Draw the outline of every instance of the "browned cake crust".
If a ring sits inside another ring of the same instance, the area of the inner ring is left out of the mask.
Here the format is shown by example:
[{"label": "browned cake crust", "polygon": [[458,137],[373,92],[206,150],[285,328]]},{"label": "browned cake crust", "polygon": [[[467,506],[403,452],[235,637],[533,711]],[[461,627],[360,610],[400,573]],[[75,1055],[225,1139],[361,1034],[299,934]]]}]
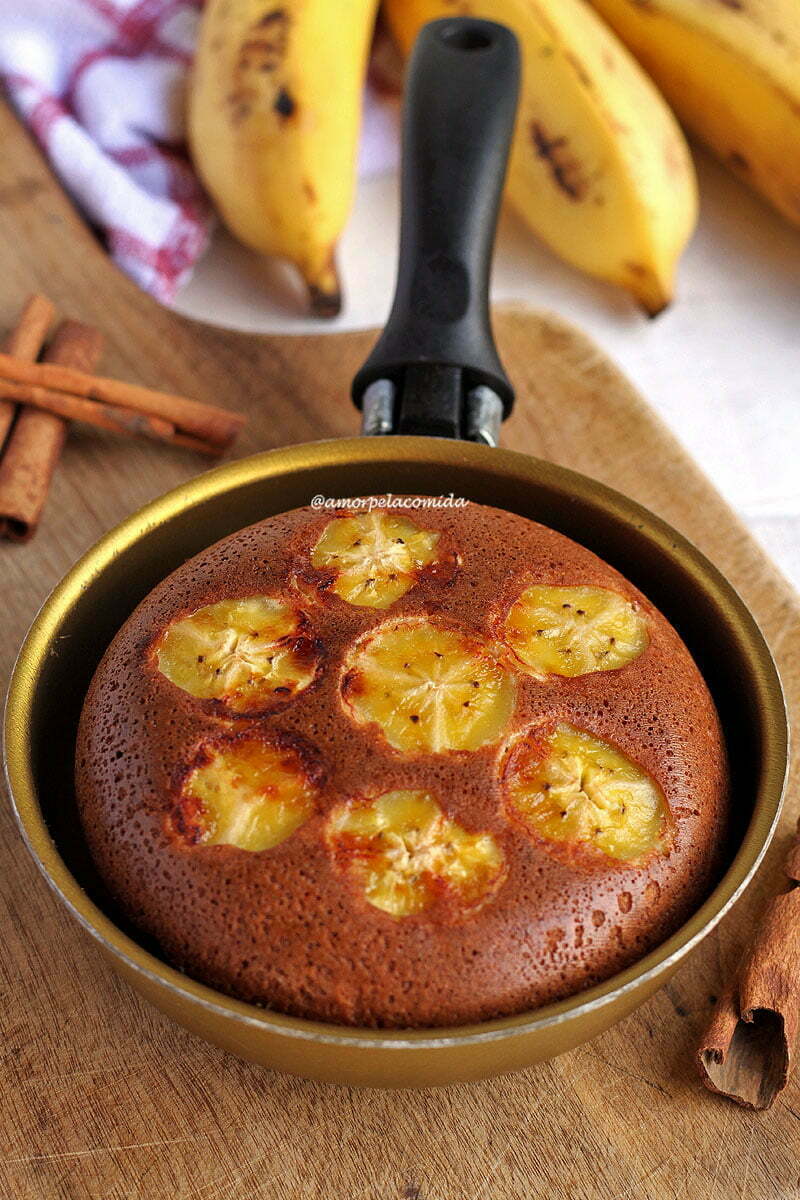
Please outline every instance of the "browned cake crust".
[{"label": "browned cake crust", "polygon": [[[222,714],[179,689],[157,670],[153,646],[168,624],[222,598],[260,594],[292,596],[291,578],[307,572],[309,553],[334,513],[300,509],[251,526],[209,548],[174,572],[147,597],[112,642],[92,682],[81,718],[77,754],[77,791],[86,837],[100,872],[132,921],[157,939],[168,958],[187,973],[232,995],[293,1015],[362,1026],[419,1027],[466,1023],[531,1009],[601,981],[643,955],[683,923],[708,890],[718,866],[727,808],[727,769],[719,721],[704,681],[676,632],[646,598],[591,552],[540,524],[473,503],[462,509],[433,509],[407,514],[457,555],[457,568],[422,572],[420,582],[385,611],[356,607],[301,580],[302,606],[323,659],[313,684],[275,711],[254,720]],[[341,700],[342,662],[358,635],[397,616],[426,614],[447,625],[493,636],[498,618],[527,582],[606,587],[638,603],[649,625],[649,646],[622,669],[541,680],[519,673],[514,713],[501,741],[476,751],[406,755],[391,749],[375,727],[354,724]],[[614,746],[653,777],[665,794],[673,823],[670,846],[635,866],[607,857],[556,853],[507,816],[498,779],[509,740],[517,730],[566,722]],[[507,870],[502,884],[482,907],[465,915],[444,896],[424,911],[397,918],[366,902],[363,891],[339,867],[324,836],[326,815],[349,798],[408,788],[433,791],[446,814],[469,831],[488,831],[502,850]],[[315,813],[276,847],[255,853],[224,844],[202,845],[175,838],[175,793],[204,741],[255,728],[298,748],[318,787]]]}]

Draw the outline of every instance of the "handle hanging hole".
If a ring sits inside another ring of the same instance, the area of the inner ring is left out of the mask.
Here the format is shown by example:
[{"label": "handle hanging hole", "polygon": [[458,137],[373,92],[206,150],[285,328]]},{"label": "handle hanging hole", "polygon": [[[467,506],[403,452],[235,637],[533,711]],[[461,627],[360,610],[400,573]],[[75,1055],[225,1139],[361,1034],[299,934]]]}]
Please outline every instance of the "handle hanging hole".
[{"label": "handle hanging hole", "polygon": [[493,45],[493,39],[491,33],[477,25],[472,26],[459,23],[444,28],[441,32],[440,37],[447,45],[455,49],[469,52],[487,49]]}]

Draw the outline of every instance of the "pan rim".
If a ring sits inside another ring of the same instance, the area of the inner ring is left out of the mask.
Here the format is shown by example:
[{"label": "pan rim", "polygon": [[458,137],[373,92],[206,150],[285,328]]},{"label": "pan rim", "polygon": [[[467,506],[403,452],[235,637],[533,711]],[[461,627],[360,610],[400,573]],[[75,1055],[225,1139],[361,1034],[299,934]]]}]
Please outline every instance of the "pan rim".
[{"label": "pan rim", "polygon": [[[576,471],[519,452],[442,439],[394,436],[381,438],[330,439],[270,450],[213,469],[151,501],[103,536],[75,564],[44,601],[25,638],[12,673],[4,717],[5,766],[12,808],[25,844],[48,884],[82,927],[110,954],[135,974],[216,1016],[281,1036],[328,1045],[380,1051],[403,1050],[425,1051],[522,1037],[585,1016],[656,980],[688,955],[734,905],[752,879],[769,846],[780,816],[789,762],[788,714],[778,669],[759,626],[734,587],[688,539],[636,501]],[[228,996],[177,971],[126,934],[89,898],[64,862],[51,836],[38,800],[27,737],[37,677],[55,633],[81,593],[116,557],[147,533],[208,500],[261,479],[301,472],[309,467],[375,461],[391,445],[390,461],[436,463],[447,462],[520,474],[535,469],[538,478],[601,509],[622,511],[670,555],[679,549],[695,578],[700,577],[733,613],[758,662],[757,685],[768,717],[759,787],[751,819],[733,859],[711,894],[682,926],[649,953],[609,979],[565,999],[534,1010],[472,1024],[414,1030],[391,1030],[351,1027],[287,1016]]]}]

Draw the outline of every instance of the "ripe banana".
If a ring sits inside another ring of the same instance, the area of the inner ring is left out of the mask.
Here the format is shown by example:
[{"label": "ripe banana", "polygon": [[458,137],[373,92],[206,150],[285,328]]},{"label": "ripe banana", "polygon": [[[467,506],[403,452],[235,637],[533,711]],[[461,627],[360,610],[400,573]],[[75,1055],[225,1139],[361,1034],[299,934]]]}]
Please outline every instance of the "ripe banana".
[{"label": "ripe banana", "polygon": [[204,10],[189,100],[189,133],[194,161],[227,226],[240,241],[264,253],[284,257],[297,265],[308,287],[311,310],[318,315],[336,315],[342,301],[333,253],[352,204],[363,83],[377,0],[209,0]]},{"label": "ripe banana", "polygon": [[696,181],[689,151],[671,111],[625,47],[582,0],[406,0],[388,0],[385,6],[390,26],[403,51],[409,50],[422,24],[433,18],[468,14],[506,23],[520,38],[523,63],[522,93],[507,182],[507,197],[529,225],[562,258],[590,274],[629,289],[652,316],[671,301],[676,263],[695,225],[697,210]]},{"label": "ripe banana", "polygon": [[740,176],[766,197],[789,220],[800,225],[800,8],[796,0],[591,0],[599,13],[606,18],[656,81],[685,124]]}]

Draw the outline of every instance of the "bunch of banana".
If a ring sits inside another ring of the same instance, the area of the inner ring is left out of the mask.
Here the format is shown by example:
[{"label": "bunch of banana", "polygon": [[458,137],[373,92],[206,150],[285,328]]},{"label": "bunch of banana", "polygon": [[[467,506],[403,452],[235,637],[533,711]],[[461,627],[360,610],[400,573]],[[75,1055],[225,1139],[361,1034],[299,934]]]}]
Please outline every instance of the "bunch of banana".
[{"label": "bunch of banana", "polygon": [[[383,9],[396,43],[407,54],[423,24],[441,16],[471,15],[505,23],[519,35],[523,58],[522,94],[507,183],[507,197],[526,222],[558,255],[589,274],[627,288],[652,315],[672,299],[676,264],[697,222],[697,188],[690,153],[667,99],[684,122],[791,220],[800,224],[800,0],[471,0],[384,0]],[[206,0],[190,96],[189,129],[194,161],[227,226],[245,245],[295,262],[307,285],[312,313],[334,315],[342,299],[333,254],[352,205],[363,80],[379,0]]]},{"label": "bunch of banana", "polygon": [[521,41],[523,72],[520,106],[508,174],[507,197],[526,222],[559,256],[590,274],[628,288],[651,315],[659,312],[671,301],[676,263],[695,225],[697,208],[696,182],[689,151],[673,115],[654,86],[618,39],[582,0],[462,0],[455,6],[447,0],[386,0],[385,9],[391,28],[403,51],[409,50],[421,26],[433,18],[466,14],[499,21],[512,28]]},{"label": "bunch of banana", "polygon": [[308,287],[311,311],[328,317],[339,311],[341,294],[333,255],[352,203],[364,76],[378,0],[208,0],[203,17],[190,92],[189,133],[194,162],[225,223],[240,241],[262,252],[286,258],[297,265]]},{"label": "bunch of banana", "polygon": [[797,0],[591,0],[596,10],[609,22],[655,80],[683,122],[743,179],[759,191],[789,220],[800,225],[800,5]]}]

